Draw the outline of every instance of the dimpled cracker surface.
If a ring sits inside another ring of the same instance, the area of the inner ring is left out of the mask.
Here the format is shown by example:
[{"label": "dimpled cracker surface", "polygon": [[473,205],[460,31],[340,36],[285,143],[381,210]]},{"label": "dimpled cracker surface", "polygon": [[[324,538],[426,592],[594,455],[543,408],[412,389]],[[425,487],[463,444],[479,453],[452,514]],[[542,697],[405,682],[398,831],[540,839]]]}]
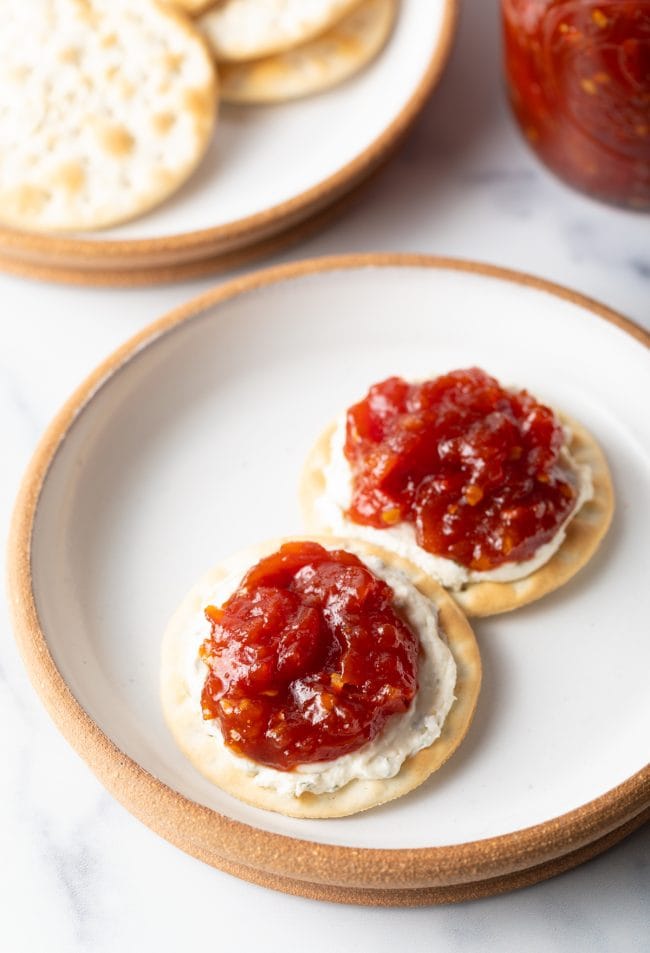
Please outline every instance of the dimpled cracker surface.
[{"label": "dimpled cracker surface", "polygon": [[220,70],[221,92],[223,101],[237,103],[265,103],[278,102],[319,92],[347,79],[367,65],[381,50],[390,34],[397,7],[397,0],[366,0],[359,8],[354,10],[321,36],[289,51],[250,62],[223,64]]},{"label": "dimpled cracker surface", "polygon": [[360,4],[360,0],[227,0],[226,3],[208,11],[198,21],[218,61],[249,60],[291,49],[317,36],[329,28]]},{"label": "dimpled cracker surface", "polygon": [[30,0],[26,3],[0,1],[0,222],[19,228],[60,231],[102,227],[134,217],[162,201],[188,178],[207,148],[216,115],[217,89],[213,66],[202,40],[186,19],[148,0]]}]

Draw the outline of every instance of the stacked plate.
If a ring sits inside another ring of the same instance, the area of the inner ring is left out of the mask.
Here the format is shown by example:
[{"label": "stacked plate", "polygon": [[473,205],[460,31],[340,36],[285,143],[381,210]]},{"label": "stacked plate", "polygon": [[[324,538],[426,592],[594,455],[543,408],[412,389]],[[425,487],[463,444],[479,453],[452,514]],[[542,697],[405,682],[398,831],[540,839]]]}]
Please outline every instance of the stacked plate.
[{"label": "stacked plate", "polygon": [[[79,388],[47,431],[24,480],[13,521],[9,586],[20,647],[35,685],[58,726],[112,793],[151,828],[196,857],[248,880],[306,896],[357,903],[418,904],[471,898],[530,884],[574,866],[610,846],[650,816],[650,722],[647,557],[650,515],[640,504],[650,493],[647,333],[600,305],[539,280],[484,266],[408,256],[359,256],[300,263],[259,273],[223,285],[145,329],[104,362]],[[179,752],[164,721],[159,696],[160,643],[167,619],[194,579],[229,553],[258,540],[301,531],[297,500],[297,477],[316,433],[372,382],[394,373],[415,379],[475,363],[580,419],[604,449],[612,471],[617,501],[613,524],[597,554],[570,584],[538,601],[508,614],[473,620],[483,662],[483,685],[472,727],[458,752],[416,791],[381,807],[343,819],[300,820],[250,807],[210,784]]]},{"label": "stacked plate", "polygon": [[299,240],[345,206],[348,197],[388,156],[417,117],[441,73],[451,45],[457,0],[433,0],[425,5],[415,0],[402,0],[392,34],[383,50],[369,66],[350,80],[320,95],[272,106],[222,106],[214,139],[200,166],[181,189],[158,208],[126,224],[95,232],[57,234],[0,228],[0,268],[25,275],[88,284],[125,285],[164,281],[231,267]]}]

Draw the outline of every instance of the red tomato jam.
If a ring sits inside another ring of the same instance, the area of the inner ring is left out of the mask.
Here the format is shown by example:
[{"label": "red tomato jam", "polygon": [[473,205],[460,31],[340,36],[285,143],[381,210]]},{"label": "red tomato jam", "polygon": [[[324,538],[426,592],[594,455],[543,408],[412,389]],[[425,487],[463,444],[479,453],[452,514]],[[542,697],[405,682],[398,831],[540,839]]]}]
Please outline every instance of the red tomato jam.
[{"label": "red tomato jam", "polygon": [[556,533],[575,504],[577,493],[574,474],[560,463],[559,454],[564,441],[563,427],[549,408],[541,405],[525,391],[512,394],[481,370],[473,367],[414,385],[396,376],[371,387],[366,397],[347,411],[345,455],[352,469],[352,500],[347,515],[354,522],[384,529],[404,521],[414,524],[418,544],[432,554],[449,558],[472,570],[492,570],[505,562],[526,560]]},{"label": "red tomato jam", "polygon": [[551,170],[574,186],[604,200],[641,209],[650,208],[650,2],[646,0],[604,0],[598,4],[587,0],[502,0],[506,73],[513,110],[527,139]]},{"label": "red tomato jam", "polygon": [[202,693],[203,717],[219,721],[226,745],[239,754],[282,771],[297,765],[330,760],[354,751],[375,737],[392,714],[406,712],[417,691],[418,638],[392,608],[393,591],[354,555],[341,550],[328,551],[314,542],[291,542],[253,567],[222,608],[208,607],[205,614],[212,625],[212,634],[203,644],[199,653],[210,669]]}]

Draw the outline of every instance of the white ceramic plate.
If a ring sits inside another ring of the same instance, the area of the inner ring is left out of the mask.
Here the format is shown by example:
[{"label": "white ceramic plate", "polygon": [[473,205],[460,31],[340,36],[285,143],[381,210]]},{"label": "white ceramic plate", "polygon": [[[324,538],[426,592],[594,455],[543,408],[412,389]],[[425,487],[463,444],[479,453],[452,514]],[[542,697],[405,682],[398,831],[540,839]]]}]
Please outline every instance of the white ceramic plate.
[{"label": "white ceramic plate", "polygon": [[[57,669],[83,710],[121,752],[183,797],[254,828],[327,845],[398,849],[445,847],[505,836],[583,807],[639,773],[649,761],[650,720],[647,556],[650,480],[647,351],[629,329],[604,319],[581,299],[495,270],[410,258],[375,257],[291,266],[236,282],[138,336],[84,385],[53,426],[25,482],[14,541],[15,583],[31,536],[32,583],[16,595],[17,620],[23,631],[32,593],[42,632]],[[457,754],[419,790],[384,807],[342,820],[299,821],[248,807],[211,786],[179,753],[163,721],[158,694],[159,644],[168,616],[197,577],[225,554],[265,538],[301,531],[295,488],[302,463],[315,436],[335,414],[364,393],[369,384],[388,375],[424,376],[475,364],[533,393],[583,422],[601,442],[611,464],[618,502],[613,526],[593,562],[562,590],[510,615],[474,621],[484,663],[484,684],[473,726]],[[627,818],[613,811],[608,829]],[[647,805],[636,790],[635,811]],[[91,741],[72,737],[82,751]]]},{"label": "white ceramic plate", "polygon": [[348,82],[321,95],[271,107],[243,107],[223,106],[213,145],[199,171],[175,197],[146,216],[97,236],[101,238],[153,238],[224,226],[264,213],[323,184],[368,149],[400,114],[418,88],[442,39],[449,5],[446,0],[404,0],[393,33],[384,50],[370,66]]},{"label": "white ceramic plate", "polygon": [[81,269],[132,268],[135,263],[168,264],[243,247],[299,222],[349,190],[377,166],[415,119],[443,68],[451,45],[457,0],[402,0],[394,30],[387,44],[373,63],[351,80],[321,95],[273,107],[222,107],[213,144],[199,169],[179,192],[155,210],[122,226],[78,237],[37,235],[0,229],[0,249],[5,255],[43,264],[48,261]]}]

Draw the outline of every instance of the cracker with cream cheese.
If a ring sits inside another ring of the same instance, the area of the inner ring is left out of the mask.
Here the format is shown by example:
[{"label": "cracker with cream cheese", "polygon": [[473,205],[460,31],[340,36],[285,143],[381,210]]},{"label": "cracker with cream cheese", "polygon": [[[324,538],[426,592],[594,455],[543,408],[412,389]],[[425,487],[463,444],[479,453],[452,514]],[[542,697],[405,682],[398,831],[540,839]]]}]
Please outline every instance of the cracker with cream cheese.
[{"label": "cracker with cream cheese", "polygon": [[250,60],[282,52],[305,43],[326,31],[360,4],[361,0],[229,0],[224,4],[209,10],[197,20],[218,62]]},{"label": "cracker with cream cheese", "polygon": [[[449,650],[455,664],[455,686],[438,737],[428,746],[407,757],[393,777],[353,778],[336,790],[318,794],[307,791],[298,796],[256,783],[248,762],[226,748],[220,736],[205,725],[188,661],[198,658],[198,649],[206,633],[203,611],[217,592],[224,589],[234,591],[248,568],[261,558],[277,550],[285,540],[275,540],[253,547],[222,562],[203,578],[185,598],[169,623],[163,641],[161,676],[161,697],[166,720],[178,745],[194,765],[217,786],[241,800],[258,807],[295,817],[314,818],[340,817],[369,809],[406,794],[420,785],[451,756],[467,732],[475,709],[481,680],[481,666],[478,648],[472,631],[462,612],[444,589],[411,564],[375,546],[354,540],[310,537],[328,548],[348,549],[364,560],[376,560],[414,589],[417,600],[424,600],[437,620],[441,658],[449,660]],[[441,705],[437,694],[442,690],[434,687],[431,698]],[[435,686],[442,681],[435,670],[432,682]],[[426,656],[421,633],[421,657]],[[409,621],[406,610],[399,611]],[[295,772],[275,772],[284,776]],[[421,671],[418,682],[425,678]]]},{"label": "cracker with cream cheese", "polygon": [[186,17],[150,0],[31,0],[27,4],[0,0],[0,222],[15,228],[61,231],[101,228],[135,217],[163,201],[188,178],[207,150],[216,118],[217,84],[213,61],[200,34]]},{"label": "cracker with cream cheese", "polygon": [[224,101],[237,104],[259,104],[280,102],[321,92],[346,80],[360,71],[378,55],[391,33],[397,9],[397,0],[366,0],[359,8],[354,10],[324,34],[294,49],[265,58],[238,63],[225,63],[220,68],[221,94]]},{"label": "cracker with cream cheese", "polygon": [[[576,465],[590,467],[593,495],[572,516],[565,529],[565,537],[559,548],[543,565],[521,578],[510,581],[496,581],[484,580],[466,583],[452,595],[469,617],[487,616],[512,610],[538,599],[562,586],[589,562],[609,528],[614,513],[614,490],[605,456],[593,436],[577,422],[560,415],[570,434],[568,449]],[[340,528],[330,525],[318,504],[326,489],[325,473],[332,457],[332,438],[336,428],[335,422],[325,430],[309,453],[301,477],[299,495],[305,528],[311,532],[340,532]],[[384,548],[391,549],[391,529],[379,530]],[[344,523],[345,531],[351,535],[355,534],[355,524],[346,519]]]}]

